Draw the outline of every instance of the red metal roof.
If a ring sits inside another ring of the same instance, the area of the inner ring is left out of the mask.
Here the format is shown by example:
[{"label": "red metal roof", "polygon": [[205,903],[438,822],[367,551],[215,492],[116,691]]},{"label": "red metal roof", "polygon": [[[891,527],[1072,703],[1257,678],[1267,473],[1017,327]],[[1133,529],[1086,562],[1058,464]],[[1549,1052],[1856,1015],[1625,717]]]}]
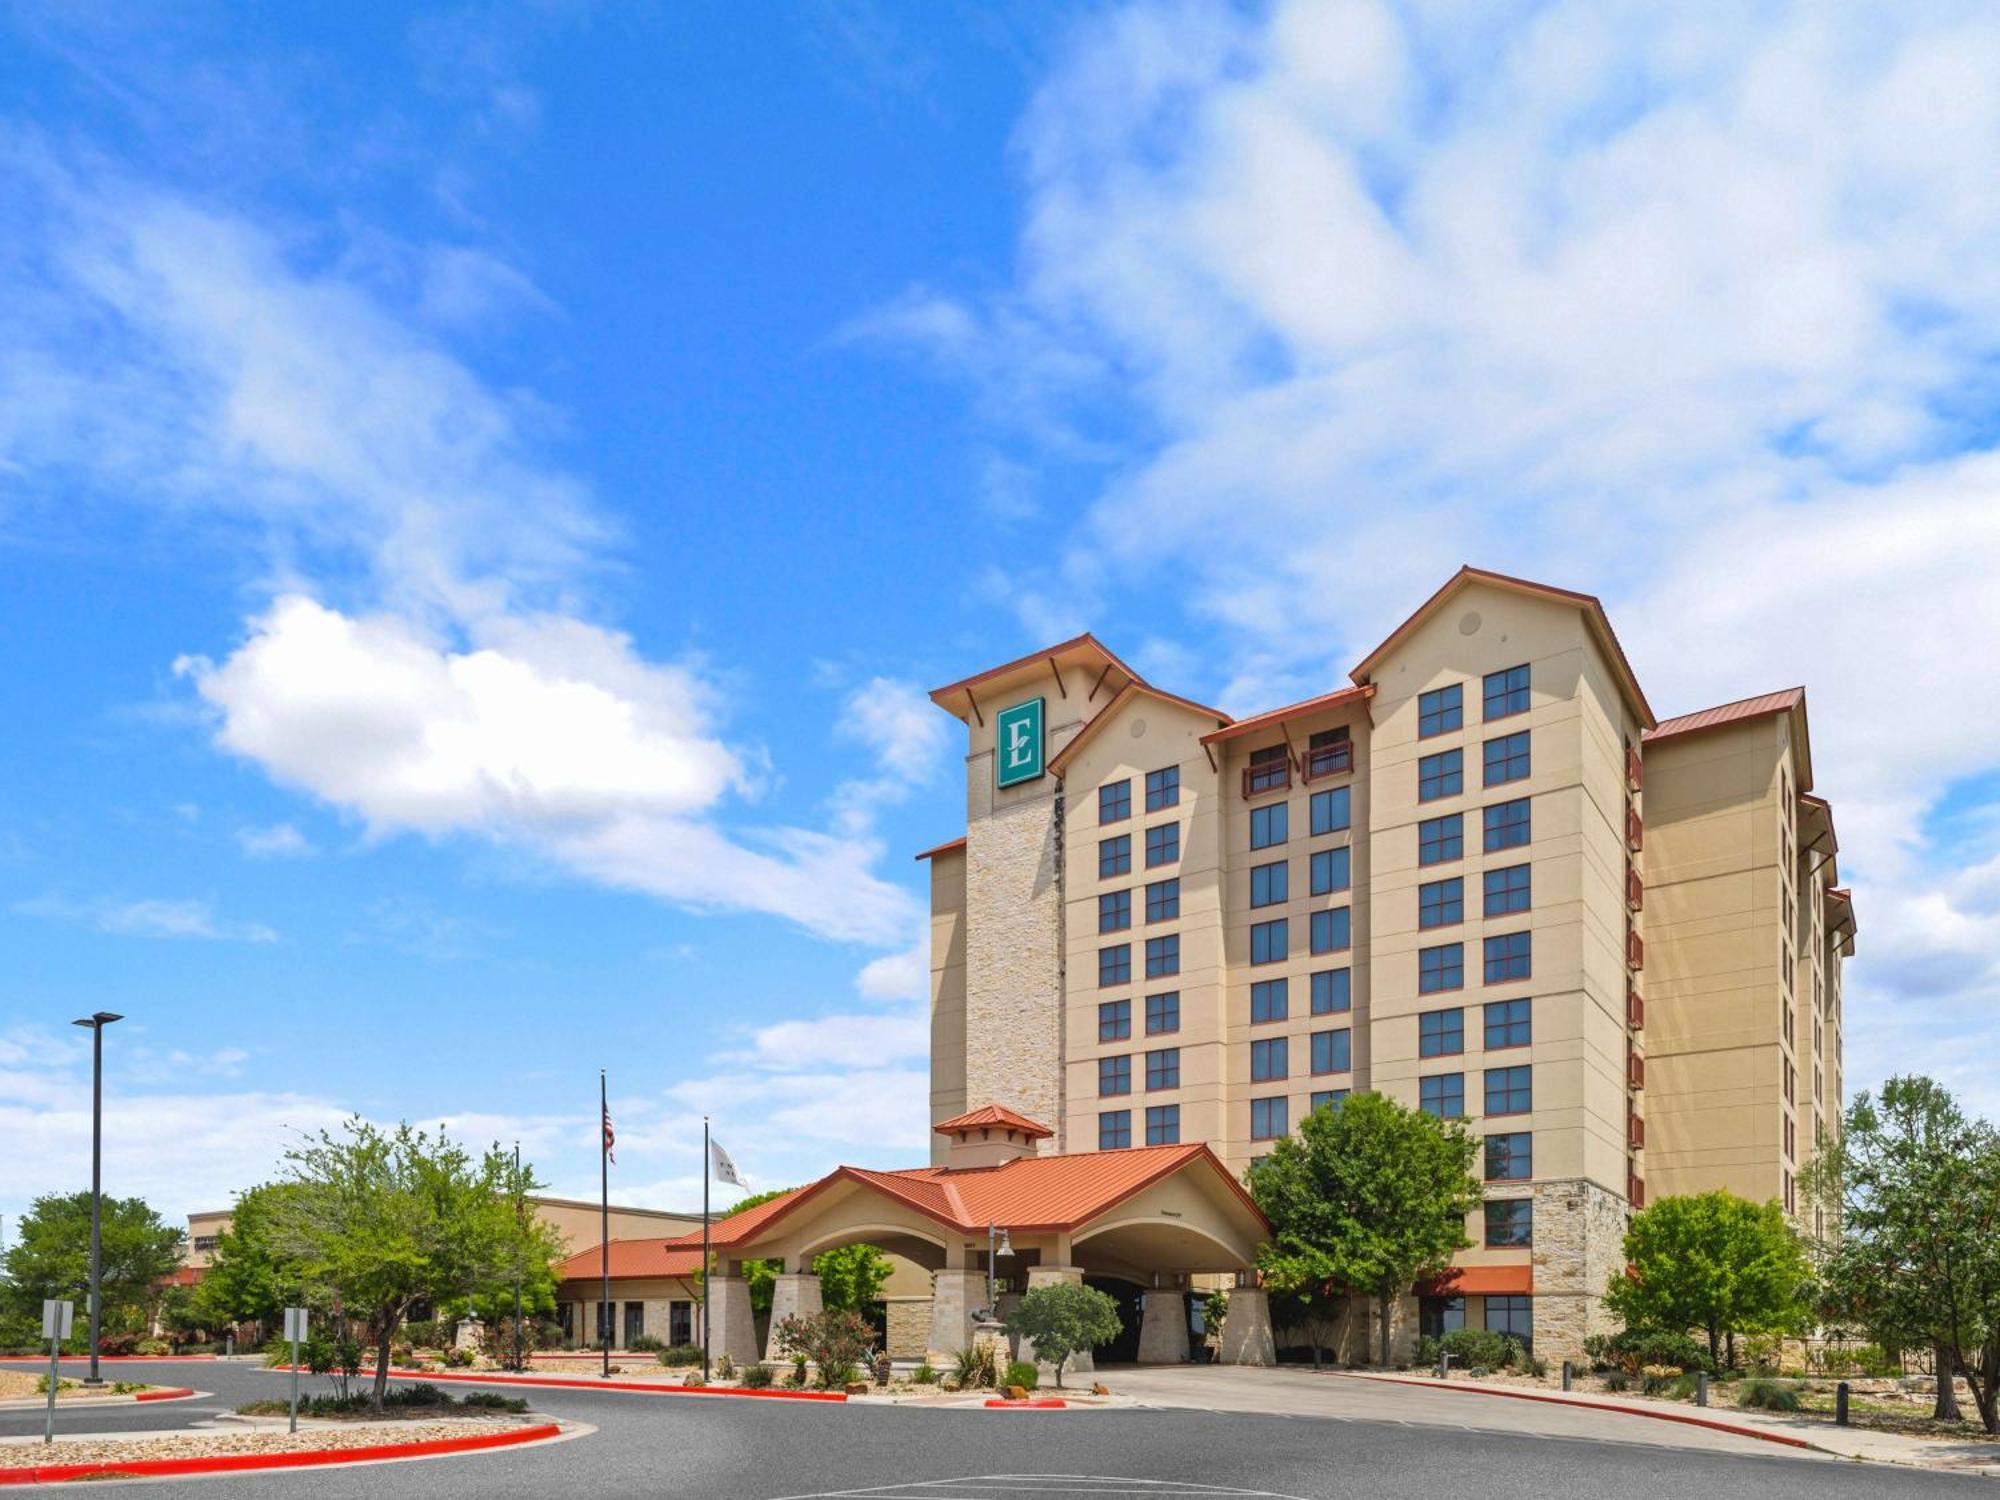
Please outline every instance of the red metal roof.
[{"label": "red metal roof", "polygon": [[925,861],[940,855],[962,849],[967,845],[967,837],[962,835],[954,839],[938,844],[915,855],[914,860]]},{"label": "red metal roof", "polygon": [[1020,1131],[1034,1138],[1052,1137],[1054,1133],[1050,1127],[1003,1106],[990,1104],[938,1123],[933,1128],[935,1133],[947,1133],[978,1128],[1002,1128]]},{"label": "red metal roof", "polygon": [[[677,1241],[664,1238],[611,1241],[608,1274],[620,1278],[694,1277],[701,1269],[700,1235],[697,1231],[693,1248],[682,1248]],[[554,1274],[558,1280],[587,1280],[603,1275],[603,1259],[598,1246],[593,1246],[570,1257],[557,1266]]]},{"label": "red metal roof", "polygon": [[1364,684],[1342,689],[1237,721],[1202,737],[1203,744],[1225,741],[1323,711],[1368,701],[1377,691],[1373,684]]},{"label": "red metal roof", "polygon": [[1793,688],[1764,694],[1678,716],[1660,723],[1643,736],[1649,742],[1776,713],[1787,712],[1804,704],[1804,687]]}]

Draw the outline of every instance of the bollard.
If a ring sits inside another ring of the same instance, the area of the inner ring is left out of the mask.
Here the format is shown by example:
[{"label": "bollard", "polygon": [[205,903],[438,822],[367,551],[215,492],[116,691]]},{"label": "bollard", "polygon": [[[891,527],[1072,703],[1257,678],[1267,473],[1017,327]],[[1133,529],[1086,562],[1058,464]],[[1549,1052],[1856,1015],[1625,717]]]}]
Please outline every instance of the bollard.
[{"label": "bollard", "polygon": [[1697,1371],[1696,1389],[1695,1393],[1697,1406],[1704,1407],[1709,1406],[1709,1374],[1705,1371]]},{"label": "bollard", "polygon": [[1573,1366],[1571,1361],[1563,1360],[1561,1375],[1562,1376],[1561,1389],[1565,1392],[1571,1392],[1573,1381]]},{"label": "bollard", "polygon": [[1448,1352],[1440,1351],[1436,1374],[1437,1378],[1441,1380],[1448,1379],[1448,1371],[1451,1357]]},{"label": "bollard", "polygon": [[1850,1384],[1843,1380],[1836,1386],[1836,1403],[1835,1420],[1837,1425],[1845,1427],[1849,1425]]}]

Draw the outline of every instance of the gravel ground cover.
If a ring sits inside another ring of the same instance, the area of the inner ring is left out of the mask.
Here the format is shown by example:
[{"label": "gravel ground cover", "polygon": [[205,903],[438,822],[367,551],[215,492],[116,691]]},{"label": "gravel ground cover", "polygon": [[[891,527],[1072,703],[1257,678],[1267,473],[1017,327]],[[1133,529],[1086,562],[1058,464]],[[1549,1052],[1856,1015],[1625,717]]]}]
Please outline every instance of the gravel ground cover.
[{"label": "gravel ground cover", "polygon": [[[65,1374],[58,1383],[58,1402],[99,1399],[111,1395],[127,1395],[147,1388],[144,1384],[124,1381],[114,1382],[96,1390],[87,1389]],[[45,1373],[28,1373],[15,1370],[0,1370],[0,1401],[45,1396],[39,1385]]]},{"label": "gravel ground cover", "polygon": [[296,1436],[284,1430],[202,1429],[168,1433],[62,1438],[47,1446],[36,1438],[0,1439],[0,1468],[33,1467],[42,1465],[117,1462],[239,1454],[330,1450],[442,1440],[522,1424],[522,1418],[465,1417],[446,1420],[302,1427]]}]

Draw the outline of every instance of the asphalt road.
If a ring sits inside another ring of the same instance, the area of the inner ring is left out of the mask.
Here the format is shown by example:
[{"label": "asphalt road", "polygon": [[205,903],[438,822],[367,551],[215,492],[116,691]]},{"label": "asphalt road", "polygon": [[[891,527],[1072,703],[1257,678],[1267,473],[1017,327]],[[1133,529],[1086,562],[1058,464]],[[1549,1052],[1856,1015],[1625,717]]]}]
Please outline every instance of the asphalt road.
[{"label": "asphalt road", "polygon": [[[887,1500],[1003,1500],[1020,1493],[1048,1500],[1095,1493],[1121,1500],[1196,1500],[1215,1494],[1402,1500],[1475,1493],[1487,1500],[1524,1500],[1610,1492],[1790,1500],[1890,1500],[1902,1496],[1993,1496],[1993,1481],[1786,1455],[1736,1455],[1658,1444],[1403,1424],[1370,1416],[1350,1420],[1194,1410],[987,1411],[611,1394],[584,1389],[529,1392],[536,1409],[595,1425],[597,1433],[554,1445],[432,1461],[144,1483],[166,1495],[220,1489],[211,1500],[358,1500],[407,1495],[429,1500],[584,1500],[588,1497],[697,1497],[701,1500],[801,1500],[805,1497],[872,1495]],[[216,1392],[209,1400],[61,1414],[62,1429],[102,1431],[180,1427],[288,1388],[287,1378],[245,1364],[117,1365],[116,1375]],[[0,1412],[0,1436],[39,1433],[39,1412]]]}]

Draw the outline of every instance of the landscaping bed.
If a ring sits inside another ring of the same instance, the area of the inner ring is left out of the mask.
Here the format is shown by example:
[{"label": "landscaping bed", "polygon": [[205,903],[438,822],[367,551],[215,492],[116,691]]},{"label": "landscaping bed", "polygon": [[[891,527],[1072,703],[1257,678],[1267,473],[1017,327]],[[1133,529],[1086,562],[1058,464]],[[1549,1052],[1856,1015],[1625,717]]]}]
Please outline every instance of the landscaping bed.
[{"label": "landscaping bed", "polygon": [[[59,1403],[81,1400],[98,1400],[110,1396],[128,1396],[153,1388],[143,1382],[113,1381],[96,1388],[86,1387],[79,1381],[66,1376],[58,1380],[57,1397]],[[0,1369],[0,1401],[47,1397],[46,1372],[38,1374],[22,1371]]]},{"label": "landscaping bed", "polygon": [[472,1432],[488,1432],[528,1425],[515,1418],[457,1418],[442,1420],[361,1423],[305,1428],[295,1435],[283,1430],[201,1430],[167,1434],[64,1438],[46,1446],[38,1439],[0,1441],[0,1471],[74,1465],[145,1463],[175,1460],[317,1452],[407,1445],[460,1439]]},{"label": "landscaping bed", "polygon": [[[334,1422],[424,1421],[441,1418],[476,1419],[524,1414],[528,1411],[528,1401],[481,1390],[459,1396],[424,1382],[412,1385],[391,1387],[385,1394],[383,1410],[377,1414],[367,1393],[357,1392],[346,1396],[318,1395],[302,1398],[298,1409],[301,1419]],[[266,1398],[239,1406],[236,1413],[245,1417],[289,1416],[289,1398]]]}]

